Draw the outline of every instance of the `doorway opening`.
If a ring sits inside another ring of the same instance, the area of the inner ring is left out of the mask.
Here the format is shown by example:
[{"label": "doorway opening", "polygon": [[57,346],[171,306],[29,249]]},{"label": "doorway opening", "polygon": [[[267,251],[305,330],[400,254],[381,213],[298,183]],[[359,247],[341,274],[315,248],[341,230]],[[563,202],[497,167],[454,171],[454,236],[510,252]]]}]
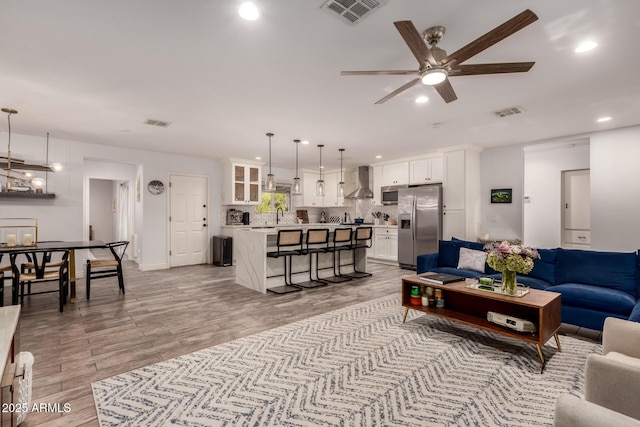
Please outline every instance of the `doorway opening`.
[{"label": "doorway opening", "polygon": [[562,211],[562,231],[561,246],[565,248],[590,249],[590,169],[581,169],[579,170],[570,170],[562,172],[562,203],[561,207]]}]

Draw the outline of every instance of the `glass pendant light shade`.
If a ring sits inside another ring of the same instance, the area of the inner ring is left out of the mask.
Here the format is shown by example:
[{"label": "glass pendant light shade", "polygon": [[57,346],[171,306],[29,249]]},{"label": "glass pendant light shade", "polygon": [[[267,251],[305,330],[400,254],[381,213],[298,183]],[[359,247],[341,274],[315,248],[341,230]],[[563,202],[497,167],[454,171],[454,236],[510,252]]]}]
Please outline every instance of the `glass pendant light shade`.
[{"label": "glass pendant light shade", "polygon": [[319,178],[316,184],[316,196],[319,197],[324,197],[325,195],[325,184],[323,179],[322,170],[322,147],[324,147],[324,145],[318,145],[320,152],[319,176]]},{"label": "glass pendant light shade", "polygon": [[321,179],[319,179],[316,184],[316,196],[319,197],[324,197],[325,195],[325,184],[323,180]]},{"label": "glass pendant light shade", "polygon": [[299,177],[298,170],[298,148],[300,143],[300,139],[295,139],[294,142],[296,145],[296,166],[295,177],[293,180],[293,182],[291,190],[292,195],[301,195],[302,193],[301,181]]},{"label": "glass pendant light shade", "polygon": [[274,192],[276,188],[275,177],[272,173],[271,166],[271,138],[275,135],[272,133],[267,133],[266,136],[268,136],[269,140],[269,171],[265,184],[265,191],[270,192]]},{"label": "glass pendant light shade", "polygon": [[269,192],[271,192],[275,191],[275,178],[273,174],[269,174],[268,173],[267,178],[265,185],[265,190]]},{"label": "glass pendant light shade", "polygon": [[340,154],[340,165],[341,163],[340,170],[340,182],[338,183],[337,192],[338,197],[344,197],[345,193],[345,184],[343,178],[343,152],[346,150],[342,148],[340,150],[339,148]]}]

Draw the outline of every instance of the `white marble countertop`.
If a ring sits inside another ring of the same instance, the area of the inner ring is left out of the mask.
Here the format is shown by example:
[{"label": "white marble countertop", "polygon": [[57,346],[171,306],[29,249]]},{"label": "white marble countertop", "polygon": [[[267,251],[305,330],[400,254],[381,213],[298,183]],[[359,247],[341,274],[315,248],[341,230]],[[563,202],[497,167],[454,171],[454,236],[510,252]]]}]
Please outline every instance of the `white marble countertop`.
[{"label": "white marble countertop", "polygon": [[11,348],[12,340],[16,332],[20,311],[20,305],[11,305],[13,306],[0,307],[0,376],[4,372]]}]

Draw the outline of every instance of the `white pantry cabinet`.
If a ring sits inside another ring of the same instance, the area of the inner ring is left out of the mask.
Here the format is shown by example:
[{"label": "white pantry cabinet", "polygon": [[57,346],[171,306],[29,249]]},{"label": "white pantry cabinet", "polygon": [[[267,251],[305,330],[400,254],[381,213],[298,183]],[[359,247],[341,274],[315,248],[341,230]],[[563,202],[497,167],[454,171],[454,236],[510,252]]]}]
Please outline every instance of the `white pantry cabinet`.
[{"label": "white pantry cabinet", "polygon": [[443,208],[443,239],[447,240],[453,237],[474,241],[478,238],[480,221],[480,169],[479,152],[472,150],[457,150],[444,153]]}]

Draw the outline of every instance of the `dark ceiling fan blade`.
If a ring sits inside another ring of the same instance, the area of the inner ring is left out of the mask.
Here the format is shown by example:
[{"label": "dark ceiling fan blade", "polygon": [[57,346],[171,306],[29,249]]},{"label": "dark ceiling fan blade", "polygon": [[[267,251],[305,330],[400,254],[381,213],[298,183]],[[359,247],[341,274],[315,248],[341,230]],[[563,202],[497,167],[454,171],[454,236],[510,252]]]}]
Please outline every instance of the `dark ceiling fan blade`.
[{"label": "dark ceiling fan blade", "polygon": [[443,82],[438,84],[434,86],[438,93],[439,93],[446,103],[449,103],[456,100],[457,96],[447,77]]},{"label": "dark ceiling fan blade", "polygon": [[527,9],[513,18],[509,20],[480,37],[453,53],[449,55],[443,61],[443,65],[455,60],[458,65],[475,55],[488,48],[525,27],[536,21],[539,18],[531,10]]},{"label": "dark ceiling fan blade", "polygon": [[420,77],[413,80],[412,80],[406,84],[397,89],[384,97],[375,103],[376,104],[381,104],[385,102],[393,97],[410,88],[421,81]]},{"label": "dark ceiling fan blade", "polygon": [[353,76],[374,75],[417,75],[420,73],[416,70],[379,70],[377,71],[341,71],[340,75],[347,76]]},{"label": "dark ceiling fan blade", "polygon": [[475,64],[459,65],[454,67],[452,71],[449,73],[449,77],[456,76],[476,75],[489,74],[509,73],[526,72],[530,70],[535,63],[536,62],[517,62],[513,63],[497,63]]},{"label": "dark ceiling fan blade", "polygon": [[411,21],[398,21],[393,23],[420,64],[420,68],[425,67],[425,60],[432,65],[436,65],[436,62],[417,29]]}]

